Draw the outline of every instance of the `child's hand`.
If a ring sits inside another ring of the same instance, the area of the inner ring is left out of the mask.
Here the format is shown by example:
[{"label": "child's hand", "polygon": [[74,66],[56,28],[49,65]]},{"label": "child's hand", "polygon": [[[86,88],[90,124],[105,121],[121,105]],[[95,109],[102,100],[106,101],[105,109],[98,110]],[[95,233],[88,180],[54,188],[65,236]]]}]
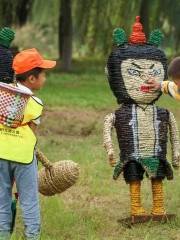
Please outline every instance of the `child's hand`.
[{"label": "child's hand", "polygon": [[111,150],[108,154],[109,162],[109,163],[113,168],[116,164],[116,161],[114,155],[114,154]]},{"label": "child's hand", "polygon": [[151,80],[148,80],[147,84],[150,89],[151,92],[157,91],[161,89],[161,84],[157,82],[153,79],[149,79]]}]

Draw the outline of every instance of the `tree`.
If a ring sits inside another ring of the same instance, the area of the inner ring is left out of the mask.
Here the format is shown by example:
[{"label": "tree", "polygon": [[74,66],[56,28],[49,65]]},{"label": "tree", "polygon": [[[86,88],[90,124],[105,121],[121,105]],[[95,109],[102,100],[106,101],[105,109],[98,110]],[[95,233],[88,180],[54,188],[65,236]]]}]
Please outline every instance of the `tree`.
[{"label": "tree", "polygon": [[13,21],[13,0],[0,0],[0,26],[2,27],[6,26],[10,27],[12,25]]},{"label": "tree", "polygon": [[12,27],[12,24],[16,24],[20,26],[24,25],[26,22],[31,10],[31,8],[33,4],[33,0],[19,0],[13,1],[15,0],[0,0],[0,23],[1,27],[6,26]]},{"label": "tree", "polygon": [[16,1],[16,20],[19,26],[23,26],[27,21],[29,15],[31,11],[33,3],[33,0],[20,0]]},{"label": "tree", "polygon": [[71,69],[72,55],[72,39],[73,35],[72,30],[72,17],[71,0],[61,0],[60,8],[59,23],[59,51],[61,62],[62,69],[65,71],[69,71]]},{"label": "tree", "polygon": [[142,0],[141,3],[140,8],[140,12],[141,22],[143,25],[144,31],[147,37],[149,34],[149,6],[150,0]]}]

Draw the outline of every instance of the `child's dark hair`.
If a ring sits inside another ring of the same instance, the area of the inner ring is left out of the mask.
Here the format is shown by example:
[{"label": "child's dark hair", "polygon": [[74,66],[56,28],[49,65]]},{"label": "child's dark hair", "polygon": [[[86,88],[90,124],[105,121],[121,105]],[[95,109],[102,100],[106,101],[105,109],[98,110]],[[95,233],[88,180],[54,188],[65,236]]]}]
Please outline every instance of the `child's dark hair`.
[{"label": "child's dark hair", "polygon": [[168,75],[173,78],[180,78],[180,57],[177,57],[173,59],[170,64],[168,68]]},{"label": "child's dark hair", "polygon": [[36,67],[38,68],[33,68],[33,69],[21,74],[17,74],[16,77],[16,81],[22,82],[26,80],[28,77],[32,75],[37,78],[38,76],[43,70],[44,69],[40,68]]}]

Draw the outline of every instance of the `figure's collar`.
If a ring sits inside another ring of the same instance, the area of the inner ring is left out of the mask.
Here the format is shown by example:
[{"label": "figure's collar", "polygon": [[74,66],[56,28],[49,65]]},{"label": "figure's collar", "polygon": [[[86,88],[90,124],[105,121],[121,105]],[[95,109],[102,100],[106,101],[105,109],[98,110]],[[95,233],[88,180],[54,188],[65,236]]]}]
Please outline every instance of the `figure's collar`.
[{"label": "figure's collar", "polygon": [[138,107],[142,109],[144,112],[149,106],[150,108],[155,104],[136,104],[137,106]]}]

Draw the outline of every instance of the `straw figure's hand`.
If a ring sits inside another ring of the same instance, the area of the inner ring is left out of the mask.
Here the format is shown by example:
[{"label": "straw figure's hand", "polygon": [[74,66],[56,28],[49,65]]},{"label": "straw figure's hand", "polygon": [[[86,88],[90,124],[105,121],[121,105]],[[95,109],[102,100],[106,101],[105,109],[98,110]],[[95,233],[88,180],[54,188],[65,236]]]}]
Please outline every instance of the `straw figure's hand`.
[{"label": "straw figure's hand", "polygon": [[174,169],[179,169],[180,165],[180,152],[179,151],[172,154],[174,155],[171,157],[173,157],[172,161],[172,165]]},{"label": "straw figure's hand", "polygon": [[112,167],[114,167],[116,163],[116,161],[114,155],[113,144],[111,134],[112,134],[112,130],[114,126],[115,119],[115,115],[113,113],[106,115],[106,116],[104,120],[104,124],[103,135],[104,146],[108,155],[109,162]]},{"label": "straw figure's hand", "polygon": [[114,152],[112,150],[108,152],[108,157],[110,166],[114,167],[115,166],[117,162],[114,155]]}]

